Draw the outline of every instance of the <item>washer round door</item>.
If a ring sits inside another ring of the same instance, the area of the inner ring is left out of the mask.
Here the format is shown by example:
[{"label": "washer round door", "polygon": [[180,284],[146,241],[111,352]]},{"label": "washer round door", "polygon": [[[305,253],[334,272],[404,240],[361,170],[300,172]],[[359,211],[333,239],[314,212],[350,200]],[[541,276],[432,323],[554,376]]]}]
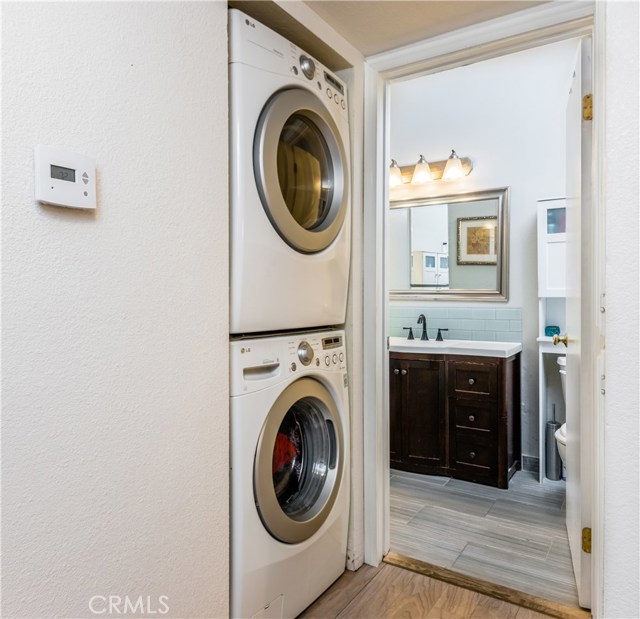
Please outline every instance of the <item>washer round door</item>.
[{"label": "washer round door", "polygon": [[261,201],[267,215],[279,235],[293,248],[302,253],[316,253],[328,247],[335,239],[341,230],[348,208],[348,156],[335,121],[323,103],[309,91],[297,88],[278,91],[266,104],[260,116],[254,140],[254,172]]},{"label": "washer round door", "polygon": [[285,543],[299,543],[311,537],[319,530],[331,511],[340,488],[344,456],[343,432],[339,413],[333,397],[321,383],[309,378],[301,378],[287,387],[272,406],[259,437],[254,463],[254,489],[256,505],[264,526],[273,537]]}]

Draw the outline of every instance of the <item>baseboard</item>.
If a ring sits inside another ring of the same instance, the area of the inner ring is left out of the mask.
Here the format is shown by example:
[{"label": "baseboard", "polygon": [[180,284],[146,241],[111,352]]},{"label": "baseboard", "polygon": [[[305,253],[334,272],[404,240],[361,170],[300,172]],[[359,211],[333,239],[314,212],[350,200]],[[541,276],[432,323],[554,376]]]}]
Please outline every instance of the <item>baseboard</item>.
[{"label": "baseboard", "polygon": [[529,472],[536,473],[534,474],[539,474],[539,458],[536,457],[523,455],[522,458],[522,470]]}]

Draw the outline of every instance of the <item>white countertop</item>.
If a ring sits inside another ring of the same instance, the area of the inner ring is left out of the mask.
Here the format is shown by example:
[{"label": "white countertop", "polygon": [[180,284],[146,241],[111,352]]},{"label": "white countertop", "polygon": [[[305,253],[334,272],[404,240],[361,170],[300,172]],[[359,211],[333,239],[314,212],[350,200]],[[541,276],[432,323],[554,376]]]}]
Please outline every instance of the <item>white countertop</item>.
[{"label": "white countertop", "polygon": [[447,340],[440,342],[434,340],[424,341],[418,339],[410,340],[400,337],[389,337],[389,351],[394,352],[431,354],[462,355],[505,358],[511,357],[522,350],[522,344],[517,342],[478,341],[462,340]]}]

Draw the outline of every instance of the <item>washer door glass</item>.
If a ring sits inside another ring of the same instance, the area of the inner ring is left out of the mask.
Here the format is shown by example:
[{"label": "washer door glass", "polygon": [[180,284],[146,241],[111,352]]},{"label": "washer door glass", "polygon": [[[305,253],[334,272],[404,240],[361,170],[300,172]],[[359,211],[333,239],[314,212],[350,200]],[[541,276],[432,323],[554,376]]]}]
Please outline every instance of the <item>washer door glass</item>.
[{"label": "washer door glass", "polygon": [[303,516],[316,505],[326,482],[332,457],[335,461],[335,431],[325,418],[318,402],[311,398],[303,398],[295,403],[286,414],[278,430],[273,451],[272,471],[274,489],[280,506],[285,513],[291,517]]},{"label": "washer door glass", "polygon": [[346,150],[334,119],[319,98],[307,90],[295,88],[278,92],[266,103],[259,120],[254,141],[254,171],[261,202],[270,221],[282,238],[293,248],[303,253],[314,253],[327,248],[335,239],[342,228],[348,207],[348,162]]},{"label": "washer door glass", "polygon": [[275,402],[266,420],[259,441],[254,464],[254,487],[257,507],[263,523],[271,535],[283,542],[298,543],[312,536],[328,517],[340,487],[343,462],[343,443],[342,428],[336,404],[325,387],[314,379],[306,378],[292,383]]}]

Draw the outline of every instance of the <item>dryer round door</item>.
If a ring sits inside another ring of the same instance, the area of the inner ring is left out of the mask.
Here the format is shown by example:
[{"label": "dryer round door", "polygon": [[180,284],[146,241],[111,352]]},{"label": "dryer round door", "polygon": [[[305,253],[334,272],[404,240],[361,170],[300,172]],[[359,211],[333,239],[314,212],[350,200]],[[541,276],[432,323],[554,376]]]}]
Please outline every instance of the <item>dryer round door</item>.
[{"label": "dryer round door", "polygon": [[343,432],[339,412],[333,397],[321,383],[309,378],[302,378],[291,384],[281,393],[269,412],[258,441],[254,463],[254,489],[256,505],[264,526],[273,537],[285,543],[298,543],[310,538],[318,531],[329,515],[339,492],[344,462]]},{"label": "dryer round door", "polygon": [[323,103],[309,91],[297,88],[278,91],[266,104],[260,116],[254,140],[254,171],[261,202],[272,224],[281,237],[293,248],[302,253],[316,253],[328,247],[335,239],[341,230],[348,208],[348,156],[335,121]]}]

